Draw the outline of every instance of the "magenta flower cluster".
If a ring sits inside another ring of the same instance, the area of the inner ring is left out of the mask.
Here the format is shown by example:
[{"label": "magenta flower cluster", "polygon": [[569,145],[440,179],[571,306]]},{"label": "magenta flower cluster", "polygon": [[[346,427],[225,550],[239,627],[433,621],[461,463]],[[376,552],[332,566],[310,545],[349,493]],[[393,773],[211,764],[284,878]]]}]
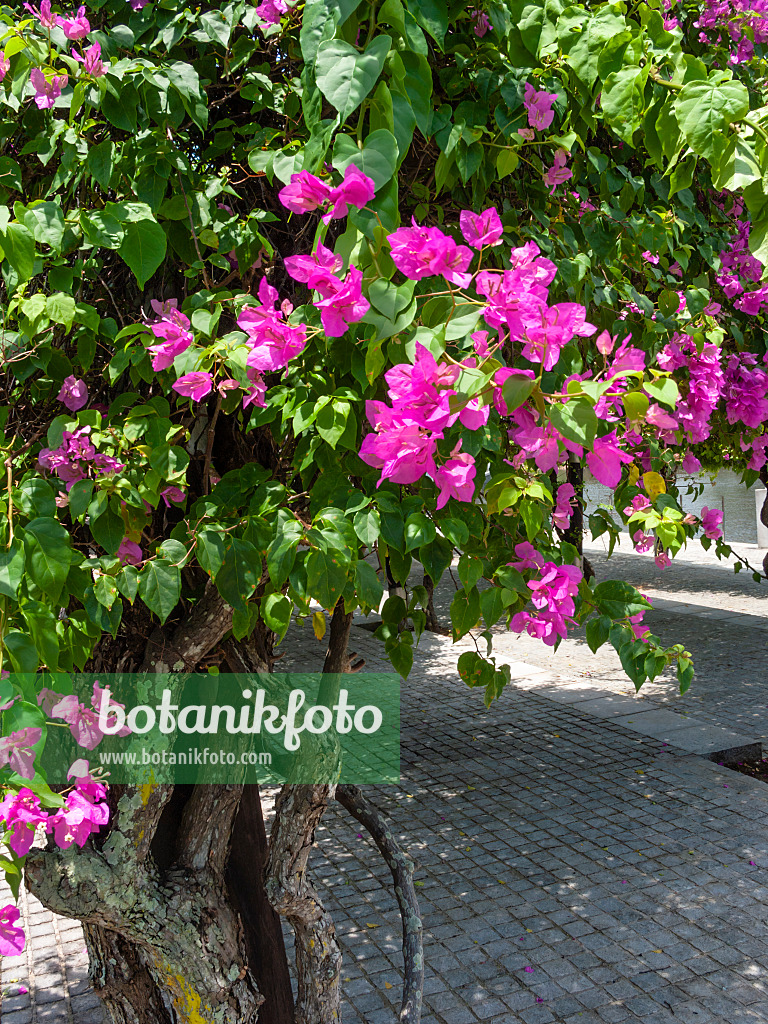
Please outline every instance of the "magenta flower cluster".
[{"label": "magenta flower cluster", "polygon": [[538,577],[529,580],[527,584],[532,593],[531,602],[535,612],[521,611],[513,616],[510,625],[511,631],[519,633],[525,631],[531,636],[541,640],[548,646],[553,646],[561,639],[566,637],[568,625],[573,622],[575,607],[574,599],[578,594],[579,584],[583,577],[581,570],[575,565],[558,565],[545,559],[528,541],[516,545],[515,552],[519,560],[509,564],[520,571],[537,570]]}]

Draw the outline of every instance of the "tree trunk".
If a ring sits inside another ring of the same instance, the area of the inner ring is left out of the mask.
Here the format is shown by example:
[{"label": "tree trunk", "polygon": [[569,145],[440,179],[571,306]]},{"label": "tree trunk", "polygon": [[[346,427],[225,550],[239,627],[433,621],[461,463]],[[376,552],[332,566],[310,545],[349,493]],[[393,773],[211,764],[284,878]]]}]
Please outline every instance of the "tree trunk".
[{"label": "tree trunk", "polygon": [[577,549],[585,579],[593,578],[595,574],[590,562],[583,554],[584,516],[584,473],[582,464],[569,456],[566,467],[567,481],[574,487],[575,495],[573,506],[573,513],[568,527],[563,533],[563,538]]},{"label": "tree trunk", "polygon": [[[226,873],[233,827],[238,816],[242,787],[234,785],[196,786],[179,805],[172,786],[114,786],[110,788],[111,828],[105,839],[81,849],[33,851],[26,861],[27,885],[52,912],[83,921],[94,983],[114,1024],[187,1024],[191,1021],[215,1021],[219,1024],[255,1024],[264,1000],[250,966],[243,922],[227,888]],[[232,612],[211,586],[187,620],[169,635],[158,629],[150,638],[141,672],[175,673],[191,671],[230,629]]]}]

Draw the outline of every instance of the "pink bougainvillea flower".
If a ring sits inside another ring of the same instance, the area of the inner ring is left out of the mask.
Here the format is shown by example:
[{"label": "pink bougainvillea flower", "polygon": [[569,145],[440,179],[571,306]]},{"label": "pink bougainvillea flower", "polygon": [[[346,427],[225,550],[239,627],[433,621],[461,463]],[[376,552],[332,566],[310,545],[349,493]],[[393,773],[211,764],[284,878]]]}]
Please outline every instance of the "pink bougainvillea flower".
[{"label": "pink bougainvillea flower", "polygon": [[526,141],[533,141],[535,137],[535,129],[528,127],[522,127],[517,129],[517,133]]},{"label": "pink bougainvillea flower", "polygon": [[557,98],[558,94],[538,90],[530,83],[526,83],[523,103],[528,113],[528,120],[531,128],[541,130],[548,128],[552,123],[554,116],[553,105]]},{"label": "pink bougainvillea flower", "polygon": [[82,408],[87,404],[88,398],[88,390],[84,381],[71,375],[64,380],[61,390],[57,396],[57,400],[63,403],[69,411],[74,412]]},{"label": "pink bougainvillea flower", "polygon": [[142,10],[147,4],[150,0],[130,0],[130,4],[133,10],[137,12]]},{"label": "pink bougainvillea flower", "polygon": [[455,454],[439,467],[433,476],[439,492],[436,506],[438,510],[444,507],[450,498],[464,502],[471,502],[474,495],[476,470],[475,461],[471,455],[459,452]]},{"label": "pink bougainvillea flower", "polygon": [[481,38],[491,29],[491,24],[487,14],[483,11],[479,9],[474,9],[469,12],[473,27],[473,31],[477,37]]},{"label": "pink bougainvillea flower", "polygon": [[30,81],[35,90],[35,102],[39,109],[49,109],[54,106],[55,102],[61,95],[62,89],[68,82],[67,76],[54,76],[49,83],[41,69],[33,68],[30,73]]},{"label": "pink bougainvillea flower", "polygon": [[[109,807],[103,800],[104,787],[97,783],[84,782],[78,778],[75,790],[68,795],[65,806],[49,819],[49,829],[53,830],[56,844],[63,849],[69,848],[73,842],[78,846],[82,847],[92,833],[98,832],[109,820]],[[94,798],[100,801],[94,803]]]},{"label": "pink bougainvillea flower", "polygon": [[241,385],[237,380],[230,378],[217,382],[217,389],[223,396],[229,391],[239,389]]},{"label": "pink bougainvillea flower", "polygon": [[150,300],[150,306],[157,316],[163,318],[169,318],[174,310],[178,310],[178,300],[174,298],[160,301],[154,299]]},{"label": "pink bougainvillea flower", "polygon": [[573,173],[566,165],[568,155],[566,151],[561,149],[556,152],[553,161],[553,166],[545,171],[543,176],[545,181],[550,187],[550,194],[553,193],[557,185],[561,184],[573,177]]},{"label": "pink bougainvillea flower", "polygon": [[124,564],[133,565],[137,565],[141,563],[143,559],[143,554],[141,548],[137,543],[132,541],[125,537],[121,543],[116,553],[116,557]]},{"label": "pink bougainvillea flower", "polygon": [[36,754],[32,748],[41,738],[43,731],[39,728],[29,726],[11,733],[7,736],[0,737],[0,767],[7,764],[11,770],[23,777],[29,779],[34,778],[35,772],[33,764]]},{"label": "pink bougainvillea flower", "polygon": [[0,819],[8,833],[5,840],[18,857],[25,856],[31,847],[35,834],[35,830],[38,825],[47,821],[48,814],[41,810],[38,796],[28,789],[23,788],[17,792],[8,792],[0,805]]},{"label": "pink bougainvillea flower", "polygon": [[256,15],[263,25],[269,26],[279,24],[283,15],[291,8],[285,0],[263,0],[255,9]]},{"label": "pink bougainvillea flower", "polygon": [[29,3],[24,3],[24,8],[34,15],[39,21],[42,28],[49,30],[57,25],[57,16],[52,12],[50,0],[41,0],[39,8],[35,8]]},{"label": "pink bougainvillea flower", "polygon": [[368,300],[362,296],[362,273],[358,268],[351,266],[344,281],[338,281],[332,293],[314,303],[320,311],[323,328],[328,337],[341,337],[346,331],[350,323],[359,321],[371,307]]},{"label": "pink bougainvillea flower", "polygon": [[311,290],[318,291],[323,295],[327,295],[336,285],[337,279],[336,275],[343,268],[344,260],[340,255],[336,255],[319,241],[315,250],[311,255],[301,255],[286,257],[284,261],[285,267],[288,273],[293,279],[302,283],[306,283]]},{"label": "pink bougainvillea flower", "polygon": [[561,530],[566,530],[570,524],[574,509],[573,505],[573,501],[575,497],[575,490],[572,484],[565,482],[557,486],[556,504],[552,516],[552,522],[554,526]]},{"label": "pink bougainvillea flower", "polygon": [[413,220],[411,227],[402,227],[388,236],[391,249],[391,257],[397,268],[412,280],[419,280],[427,276],[440,275],[459,287],[468,287],[473,275],[465,273],[472,259],[472,251],[465,246],[458,245],[453,239],[436,227],[422,227]]},{"label": "pink bougainvillea flower", "polygon": [[185,501],[186,496],[185,491],[175,486],[169,486],[160,493],[161,498],[167,507],[170,507],[171,502],[179,504]]},{"label": "pink bougainvillea flower", "polygon": [[4,79],[10,67],[10,61],[5,56],[4,50],[0,50],[0,83]]},{"label": "pink bougainvillea flower", "polygon": [[602,355],[606,356],[612,353],[616,340],[606,329],[596,338],[596,346],[598,350]]},{"label": "pink bougainvillea flower", "polygon": [[688,452],[684,457],[682,463],[682,468],[685,473],[690,474],[695,474],[701,470],[701,463],[692,453]]},{"label": "pink bougainvillea flower", "polygon": [[722,524],[723,520],[723,513],[721,510],[711,509],[705,506],[702,508],[701,521],[701,525],[704,532],[705,536],[711,539],[717,539],[723,536]]},{"label": "pink bougainvillea flower", "polygon": [[460,212],[460,226],[464,237],[468,244],[477,249],[490,245],[494,246],[501,243],[503,232],[503,227],[499,215],[495,208],[491,207],[480,214],[476,214],[467,210]]},{"label": "pink bougainvillea flower", "polygon": [[641,254],[643,259],[645,261],[654,265],[658,265],[660,261],[660,257],[651,253],[651,252],[646,250]]},{"label": "pink bougainvillea flower", "polygon": [[660,551],[655,556],[655,563],[661,570],[668,568],[671,564],[671,559],[666,551]]},{"label": "pink bougainvillea flower", "polygon": [[86,16],[86,8],[81,5],[75,15],[65,17],[57,16],[57,23],[62,29],[67,38],[71,40],[78,40],[84,38],[90,31],[90,24]]},{"label": "pink bougainvillea flower", "polygon": [[51,709],[50,716],[65,721],[70,727],[70,731],[77,744],[92,751],[99,743],[104,735],[99,726],[98,714],[92,709],[81,704],[76,695],[67,695]]},{"label": "pink bougainvillea flower", "polygon": [[301,171],[291,175],[290,183],[278,192],[278,198],[283,205],[293,212],[301,214],[314,211],[329,200],[332,191],[330,186],[314,175],[307,171]]},{"label": "pink bougainvillea flower", "polygon": [[213,384],[213,379],[211,373],[200,371],[196,371],[184,375],[175,381],[172,387],[177,393],[185,397],[189,397],[196,402],[201,400],[212,390]]},{"label": "pink bougainvillea flower", "polygon": [[349,205],[360,209],[366,206],[375,196],[375,185],[373,180],[365,174],[355,165],[348,165],[345,170],[343,183],[331,189],[327,200],[332,204],[331,210],[322,218],[326,224],[331,220],[347,216]]},{"label": "pink bougainvillea flower", "polygon": [[25,935],[23,929],[16,926],[15,922],[20,918],[20,911],[14,906],[10,904],[0,909],[0,955],[8,957],[19,956],[25,950]]},{"label": "pink bougainvillea flower", "polygon": [[73,58],[79,62],[83,63],[83,68],[86,73],[94,77],[102,77],[105,73],[105,68],[101,58],[101,49],[99,43],[95,43],[85,51],[83,56],[73,49],[72,54]]},{"label": "pink bougainvillea flower", "polygon": [[632,457],[619,449],[615,430],[609,434],[596,439],[593,445],[593,450],[587,454],[587,466],[595,479],[612,489],[616,487],[621,479],[621,465],[633,462]]},{"label": "pink bougainvillea flower", "polygon": [[190,328],[190,320],[174,306],[167,303],[162,305],[157,304],[162,311],[160,320],[148,326],[155,337],[161,339],[160,344],[149,346],[149,351],[153,353],[152,368],[157,371],[170,367],[177,356],[183,352],[192,344],[193,338]]}]

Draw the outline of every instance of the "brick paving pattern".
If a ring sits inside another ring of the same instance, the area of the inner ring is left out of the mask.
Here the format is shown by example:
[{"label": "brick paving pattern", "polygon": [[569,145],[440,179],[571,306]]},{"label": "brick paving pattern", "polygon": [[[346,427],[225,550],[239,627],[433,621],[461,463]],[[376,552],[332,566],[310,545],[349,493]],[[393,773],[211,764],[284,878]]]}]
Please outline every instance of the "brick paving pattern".
[{"label": "brick paving pattern", "polygon": [[[418,648],[415,668],[403,689],[403,779],[399,786],[371,787],[373,797],[393,822],[395,833],[414,858],[425,929],[426,979],[423,1024],[622,1024],[768,1024],[768,786],[566,703],[548,699],[541,688],[514,684],[490,709],[455,676],[456,651],[445,638],[426,635]],[[682,641],[698,652],[701,675],[691,697],[675,697],[668,683],[655,685],[636,704],[667,706],[720,726],[767,735],[765,638],[768,605],[755,584],[699,560],[657,579],[634,555],[622,555],[621,575],[628,567],[644,590],[677,603],[653,614],[665,642]],[[394,1024],[400,994],[401,966],[399,917],[389,874],[372,843],[338,805],[331,807],[319,830],[311,870],[335,918],[344,953],[345,1024]],[[85,960],[79,925],[55,918],[28,896],[24,904],[32,954],[2,964],[2,1024],[98,1024],[102,1015],[85,979]],[[502,638],[510,662],[526,661],[565,683],[594,683],[604,690],[633,693],[609,652],[595,659],[578,636],[562,645],[556,662],[524,638]],[[293,632],[281,669],[316,668],[323,648],[307,627]],[[356,628],[352,646],[374,671],[384,667],[379,646],[368,631]],[[702,621],[694,603],[720,613]],[[602,560],[591,551],[599,577],[606,575]],[[13,995],[19,983],[31,990],[27,995]]]}]

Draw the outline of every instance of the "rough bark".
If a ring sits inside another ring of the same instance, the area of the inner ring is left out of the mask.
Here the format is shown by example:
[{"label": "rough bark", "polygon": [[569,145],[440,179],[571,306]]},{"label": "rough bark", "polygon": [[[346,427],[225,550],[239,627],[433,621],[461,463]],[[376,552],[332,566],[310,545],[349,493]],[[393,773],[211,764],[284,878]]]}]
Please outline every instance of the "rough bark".
[{"label": "rough bark", "polygon": [[[110,788],[111,828],[101,846],[33,852],[27,859],[26,876],[30,888],[51,911],[84,921],[95,986],[115,1024],[180,1024],[202,1020],[227,1024],[255,1024],[263,998],[248,963],[241,921],[230,899],[224,874],[242,786],[196,787],[183,810],[170,866],[161,870],[152,855],[152,846],[174,789],[169,786],[115,786]],[[159,629],[150,636],[142,671],[177,673],[190,671],[231,627],[231,610],[211,586],[186,621],[169,635]]]},{"label": "rough bark", "polygon": [[428,600],[425,612],[426,617],[425,626],[425,630],[441,635],[450,635],[450,631],[447,627],[442,625],[439,620],[434,605],[434,580],[426,573],[423,578],[423,585],[427,591],[428,595]]},{"label": "rough bark", "polygon": [[[269,900],[277,912],[287,918],[294,930],[297,985],[295,1024],[334,1024],[340,1020],[340,984],[341,956],[331,916],[325,909],[307,874],[307,865],[317,827],[336,789],[335,783],[285,785],[278,796],[270,838],[266,877],[266,889]],[[348,645],[353,615],[344,611],[343,601],[339,601],[334,609],[329,632],[329,643],[322,671],[329,677],[319,696],[324,703],[332,703],[339,688],[339,674],[349,670]],[[311,755],[327,764],[339,756],[337,746],[318,736]]]},{"label": "rough bark", "polygon": [[416,1024],[420,1023],[424,978],[424,965],[421,916],[413,878],[413,863],[400,847],[384,817],[367,799],[360,788],[356,786],[344,784],[337,787],[336,798],[354,818],[362,824],[371,835],[391,871],[402,921],[404,973],[403,995],[399,1017],[400,1024]]}]

